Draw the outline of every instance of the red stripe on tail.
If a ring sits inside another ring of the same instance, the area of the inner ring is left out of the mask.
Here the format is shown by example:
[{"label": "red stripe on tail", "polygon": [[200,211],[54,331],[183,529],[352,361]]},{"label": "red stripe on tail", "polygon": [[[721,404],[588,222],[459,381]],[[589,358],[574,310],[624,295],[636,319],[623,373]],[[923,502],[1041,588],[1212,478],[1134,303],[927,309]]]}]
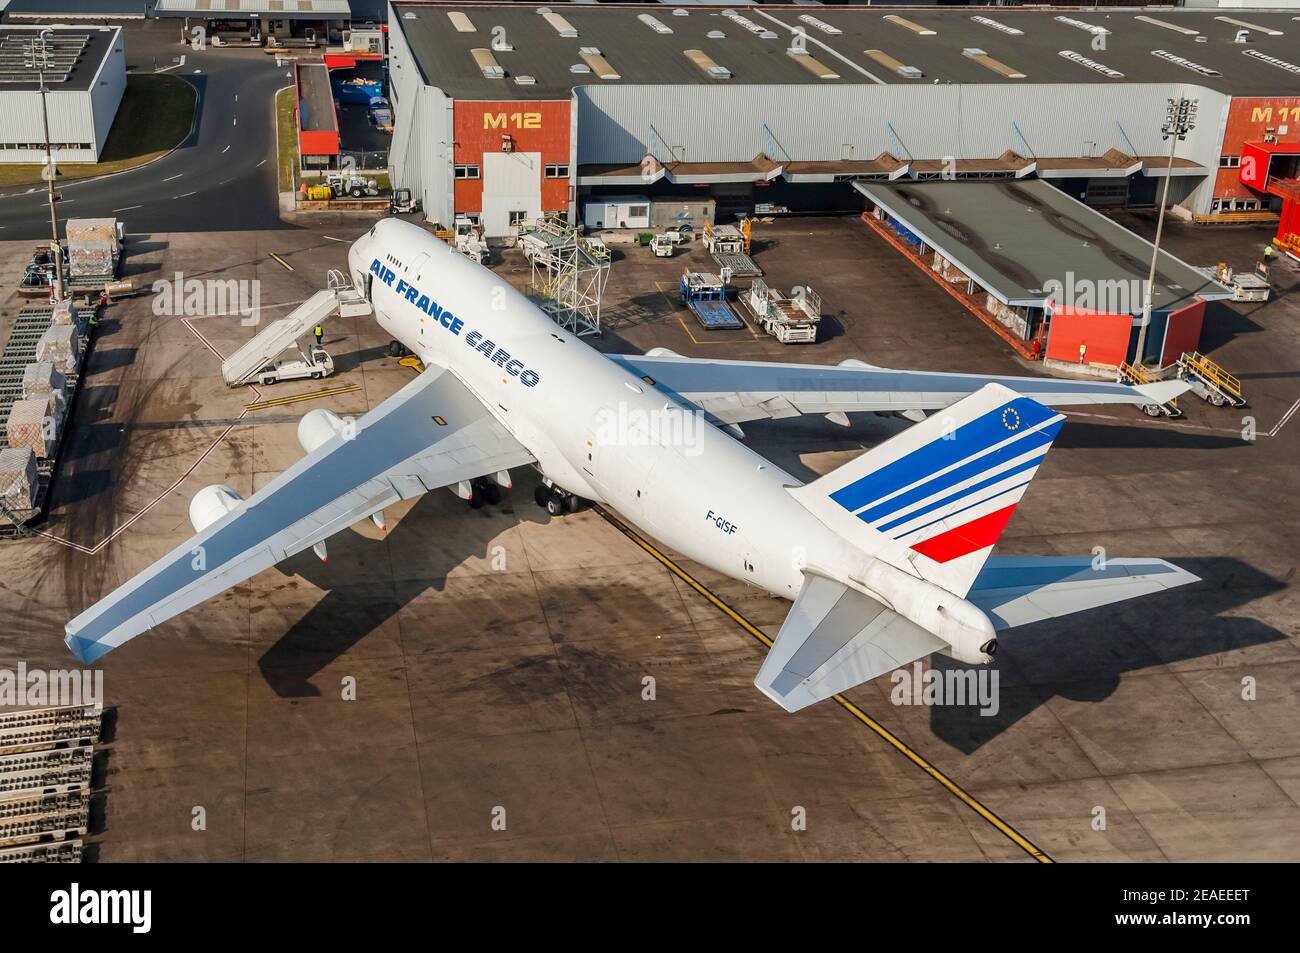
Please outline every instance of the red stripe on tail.
[{"label": "red stripe on tail", "polygon": [[992,545],[997,541],[1016,507],[1015,503],[940,534],[912,545],[911,549],[939,563],[944,563]]}]

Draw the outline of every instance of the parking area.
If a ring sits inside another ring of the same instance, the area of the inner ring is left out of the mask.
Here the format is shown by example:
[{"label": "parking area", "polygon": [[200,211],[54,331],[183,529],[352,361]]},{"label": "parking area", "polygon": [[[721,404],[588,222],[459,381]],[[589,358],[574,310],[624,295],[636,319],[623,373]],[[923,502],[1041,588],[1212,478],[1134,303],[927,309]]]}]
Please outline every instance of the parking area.
[{"label": "parking area", "polygon": [[[552,520],[531,501],[535,475],[522,473],[501,505],[474,510],[446,491],[389,510],[386,535],[367,522],[330,539],[327,565],[307,551],[105,657],[112,720],[92,848],[101,860],[672,860],[1027,860],[1025,852],[832,703],[787,716],[752,687],[763,646],[592,510]],[[896,705],[886,678],[850,691],[851,700],[1057,860],[1300,860],[1300,628],[1294,584],[1300,423],[1284,423],[1300,398],[1300,268],[1279,262],[1269,304],[1210,306],[1204,349],[1244,381],[1249,409],[1212,408],[1189,399],[1184,420],[1150,420],[1132,408],[1073,414],[1003,538],[1003,553],[1161,555],[1204,577],[1195,587],[1007,634],[996,664],[1001,686],[999,710]],[[200,487],[223,482],[246,496],[301,457],[295,424],[313,406],[360,415],[397,390],[414,372],[384,354],[388,338],[368,317],[332,321],[323,336],[339,372],[324,384],[358,390],[286,407],[246,410],[254,399],[321,389],[307,380],[256,392],[223,386],[219,361],[253,333],[241,315],[159,314],[149,293],[109,307],[93,348],[42,538],[0,544],[0,612],[27,620],[0,643],[0,667],[66,667],[61,631],[68,618],[189,537],[188,501]],[[813,286],[825,303],[819,343],[787,347],[753,329],[706,333],[676,300],[680,272],[712,264],[698,242],[669,259],[616,245],[597,348],[613,352],[665,347],[689,356],[834,364],[849,357],[884,366],[992,373],[1037,372],[856,218],[784,218],[755,226],[754,253],[772,287]],[[142,288],[177,276],[257,281],[263,315],[275,318],[320,288],[370,219],[335,216],[284,231],[129,235],[128,273]],[[859,417],[848,430],[816,417],[744,425],[752,447],[803,479],[825,472],[906,426],[902,420]],[[687,562],[682,567],[767,634],[775,634],[790,605]],[[1264,241],[1250,229],[1208,232],[1175,223],[1165,228],[1169,250],[1197,265]],[[494,254],[493,268],[523,288],[530,269],[515,249]],[[30,246],[0,243],[0,272],[17,276]],[[205,830],[191,827],[195,806],[206,809]]]}]

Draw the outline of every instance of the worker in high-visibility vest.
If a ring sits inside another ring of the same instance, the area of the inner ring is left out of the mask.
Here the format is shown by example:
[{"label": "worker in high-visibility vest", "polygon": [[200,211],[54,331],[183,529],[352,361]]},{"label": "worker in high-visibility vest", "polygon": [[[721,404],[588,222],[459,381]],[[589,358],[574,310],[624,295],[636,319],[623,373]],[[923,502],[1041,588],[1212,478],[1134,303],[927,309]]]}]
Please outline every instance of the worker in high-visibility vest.
[{"label": "worker in high-visibility vest", "polygon": [[317,346],[321,346],[323,335],[323,327],[318,323],[314,328],[314,334]]}]

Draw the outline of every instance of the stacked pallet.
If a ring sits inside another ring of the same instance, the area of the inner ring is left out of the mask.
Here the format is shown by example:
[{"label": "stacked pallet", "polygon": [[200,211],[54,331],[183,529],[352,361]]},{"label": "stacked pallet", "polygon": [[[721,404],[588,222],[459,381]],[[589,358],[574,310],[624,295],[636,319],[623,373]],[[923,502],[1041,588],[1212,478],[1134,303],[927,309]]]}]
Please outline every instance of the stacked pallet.
[{"label": "stacked pallet", "polygon": [[60,405],[52,393],[41,397],[18,400],[13,403],[6,426],[8,446],[13,449],[28,449],[38,457],[50,458],[57,445],[63,424]]},{"label": "stacked pallet", "polygon": [[116,276],[120,252],[118,222],[111,218],[94,218],[90,219],[70,219],[67,224],[67,232],[70,275],[74,281],[99,280],[110,280]]},{"label": "stacked pallet", "polygon": [[27,365],[23,371],[21,387],[21,399],[37,399],[53,394],[62,414],[66,409],[65,376],[49,361],[39,361]]},{"label": "stacked pallet", "polygon": [[80,360],[80,343],[75,325],[51,325],[44,333],[36,344],[36,362],[50,361],[57,370],[66,375],[76,373]]},{"label": "stacked pallet", "polygon": [[35,508],[39,483],[35,454],[30,447],[0,449],[0,500],[9,511],[27,511]]},{"label": "stacked pallet", "polygon": [[89,831],[93,785],[94,745],[99,742],[102,717],[100,708],[71,707],[0,711],[0,863],[80,862],[83,836]]}]

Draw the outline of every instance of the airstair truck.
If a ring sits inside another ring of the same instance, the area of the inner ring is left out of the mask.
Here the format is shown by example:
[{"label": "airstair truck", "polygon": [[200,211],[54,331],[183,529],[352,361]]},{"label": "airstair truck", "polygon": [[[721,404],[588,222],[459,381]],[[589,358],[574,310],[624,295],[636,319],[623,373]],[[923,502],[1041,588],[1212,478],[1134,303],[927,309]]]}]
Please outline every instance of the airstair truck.
[{"label": "airstair truck", "polygon": [[360,292],[350,286],[341,272],[332,269],[328,275],[328,288],[315,293],[286,316],[270,323],[221,364],[224,382],[231,387],[253,382],[272,383],[280,380],[326,377],[334,370],[332,358],[322,347],[314,346],[306,353],[300,353],[301,360],[276,361],[278,357],[318,325],[337,315],[344,317],[367,315],[371,313],[371,305]]}]

